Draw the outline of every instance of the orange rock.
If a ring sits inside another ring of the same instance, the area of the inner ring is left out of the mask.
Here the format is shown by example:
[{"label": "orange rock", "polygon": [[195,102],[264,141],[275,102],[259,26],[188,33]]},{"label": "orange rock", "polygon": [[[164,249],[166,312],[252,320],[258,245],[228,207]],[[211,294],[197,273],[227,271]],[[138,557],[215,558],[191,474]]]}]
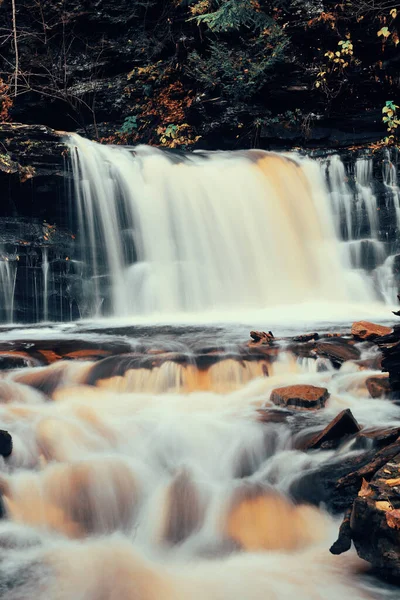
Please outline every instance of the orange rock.
[{"label": "orange rock", "polygon": [[297,410],[311,410],[323,408],[329,396],[329,391],[325,388],[308,385],[293,385],[275,389],[272,391],[270,399],[274,404]]},{"label": "orange rock", "polygon": [[393,329],[390,327],[385,326],[365,321],[361,321],[353,323],[351,331],[352,334],[355,338],[363,340],[372,340],[379,337],[392,333]]}]

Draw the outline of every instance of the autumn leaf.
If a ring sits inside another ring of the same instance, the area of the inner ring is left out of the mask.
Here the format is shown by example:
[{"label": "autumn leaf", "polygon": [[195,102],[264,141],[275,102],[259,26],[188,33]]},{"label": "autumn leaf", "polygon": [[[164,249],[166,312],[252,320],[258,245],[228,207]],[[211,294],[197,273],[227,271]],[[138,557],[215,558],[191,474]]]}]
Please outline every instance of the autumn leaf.
[{"label": "autumn leaf", "polygon": [[389,27],[382,27],[377,33],[378,37],[381,36],[383,36],[386,40],[391,34],[391,33],[388,28]]},{"label": "autumn leaf", "polygon": [[400,511],[399,509],[395,509],[386,513],[386,521],[389,527],[393,529],[400,529]]},{"label": "autumn leaf", "polygon": [[363,478],[362,480],[362,484],[359,493],[358,491],[358,496],[361,497],[365,497],[370,496],[373,492],[368,482]]}]

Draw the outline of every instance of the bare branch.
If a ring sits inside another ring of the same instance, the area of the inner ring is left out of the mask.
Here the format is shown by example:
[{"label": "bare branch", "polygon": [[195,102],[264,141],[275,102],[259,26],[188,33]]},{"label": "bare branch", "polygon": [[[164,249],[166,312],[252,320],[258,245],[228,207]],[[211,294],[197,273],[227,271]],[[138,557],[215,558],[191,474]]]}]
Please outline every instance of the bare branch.
[{"label": "bare branch", "polygon": [[18,44],[17,39],[16,13],[16,9],[15,0],[12,0],[12,19],[13,33],[14,41],[15,63],[15,71],[14,92],[14,96],[17,97],[18,85],[19,60]]}]

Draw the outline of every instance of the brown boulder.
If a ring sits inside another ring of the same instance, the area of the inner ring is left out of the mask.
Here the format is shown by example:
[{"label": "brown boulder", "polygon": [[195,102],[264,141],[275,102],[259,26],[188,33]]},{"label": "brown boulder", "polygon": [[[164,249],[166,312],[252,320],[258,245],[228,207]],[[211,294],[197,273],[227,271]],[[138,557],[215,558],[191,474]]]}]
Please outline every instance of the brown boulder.
[{"label": "brown boulder", "polygon": [[329,396],[328,390],[325,388],[308,385],[292,385],[273,390],[271,394],[270,400],[276,405],[297,410],[313,410],[323,408]]},{"label": "brown boulder", "polygon": [[393,331],[391,327],[381,325],[365,321],[361,321],[353,323],[351,331],[352,335],[357,339],[364,340],[372,340],[389,334]]},{"label": "brown boulder", "polygon": [[337,447],[342,440],[350,435],[357,434],[361,429],[349,408],[339,413],[327,426],[324,430],[312,438],[306,445],[305,450],[314,449],[327,447],[332,448]]},{"label": "brown boulder", "polygon": [[390,384],[388,374],[381,374],[366,378],[366,386],[371,397],[374,398],[384,398],[388,396],[390,392]]}]

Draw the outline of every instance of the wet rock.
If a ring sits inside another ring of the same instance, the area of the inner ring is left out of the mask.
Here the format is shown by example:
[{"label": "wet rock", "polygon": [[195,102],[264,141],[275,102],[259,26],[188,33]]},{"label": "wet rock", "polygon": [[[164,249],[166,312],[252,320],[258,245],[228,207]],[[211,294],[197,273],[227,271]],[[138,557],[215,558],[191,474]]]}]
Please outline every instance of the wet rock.
[{"label": "wet rock", "polygon": [[339,413],[327,426],[323,431],[312,438],[306,445],[305,450],[315,449],[329,447],[329,449],[337,447],[344,439],[360,431],[360,427],[349,408]]},{"label": "wet rock", "polygon": [[381,468],[372,479],[370,483],[364,481],[355,500],[351,516],[351,535],[359,556],[369,562],[384,575],[399,578],[400,572],[400,455],[396,455]]},{"label": "wet rock", "polygon": [[335,555],[341,554],[349,550],[351,546],[352,539],[352,535],[350,523],[352,510],[350,507],[345,513],[343,520],[340,527],[339,532],[338,538],[330,548],[330,552]]},{"label": "wet rock", "polygon": [[320,409],[324,407],[329,396],[328,390],[325,388],[308,385],[293,385],[275,389],[272,391],[270,399],[276,405],[294,409],[297,410],[313,410]]},{"label": "wet rock", "polygon": [[377,451],[375,447],[361,454],[350,455],[345,458],[337,456],[307,472],[299,474],[298,478],[291,484],[289,491],[291,497],[297,502],[303,502],[318,505],[323,502],[331,513],[342,513],[351,506],[360,488],[363,478],[371,479],[378,470],[400,452],[400,442],[396,438],[395,442],[386,445]]},{"label": "wet rock", "polygon": [[13,379],[17,382],[31,387],[43,393],[44,395],[49,396],[55,391],[62,381],[64,376],[64,365],[61,363],[56,364],[49,367],[41,367],[27,371],[23,371],[14,375]]},{"label": "wet rock", "polygon": [[301,334],[303,335],[296,336],[292,338],[294,342],[304,343],[313,340],[318,340],[320,336],[319,335],[319,334],[315,332],[316,333]]},{"label": "wet rock", "polygon": [[371,448],[371,447],[380,449],[396,441],[400,434],[400,428],[385,428],[387,429],[377,428],[379,429],[362,430],[356,437],[356,447],[365,448]]},{"label": "wet rock", "polygon": [[265,408],[257,409],[257,421],[264,423],[286,423],[289,417],[293,415],[293,412],[286,410],[281,410]]},{"label": "wet rock", "polygon": [[354,345],[354,341],[350,339],[340,338],[334,338],[321,342],[316,343],[314,351],[319,357],[328,358],[332,363],[334,367],[338,368],[345,362],[351,360],[358,360],[361,355],[360,350]]},{"label": "wet rock", "polygon": [[371,397],[374,398],[385,398],[389,396],[390,392],[390,384],[388,374],[380,374],[366,379],[366,386]]},{"label": "wet rock", "polygon": [[361,321],[353,323],[352,327],[351,332],[354,337],[359,340],[372,340],[392,333],[392,328],[385,326],[365,321]]},{"label": "wet rock", "polygon": [[398,400],[400,397],[400,326],[398,325],[393,328],[393,332],[387,335],[377,339],[376,343],[377,343],[381,350],[383,355],[382,362],[382,370],[389,373],[390,397],[392,399]]},{"label": "wet rock", "polygon": [[0,455],[6,458],[11,455],[13,447],[13,444],[12,437],[9,433],[9,432],[4,430],[0,430]]},{"label": "wet rock", "polygon": [[271,344],[274,340],[275,339],[273,334],[271,331],[267,332],[259,331],[251,331],[250,336],[253,340],[248,343],[252,344]]}]

